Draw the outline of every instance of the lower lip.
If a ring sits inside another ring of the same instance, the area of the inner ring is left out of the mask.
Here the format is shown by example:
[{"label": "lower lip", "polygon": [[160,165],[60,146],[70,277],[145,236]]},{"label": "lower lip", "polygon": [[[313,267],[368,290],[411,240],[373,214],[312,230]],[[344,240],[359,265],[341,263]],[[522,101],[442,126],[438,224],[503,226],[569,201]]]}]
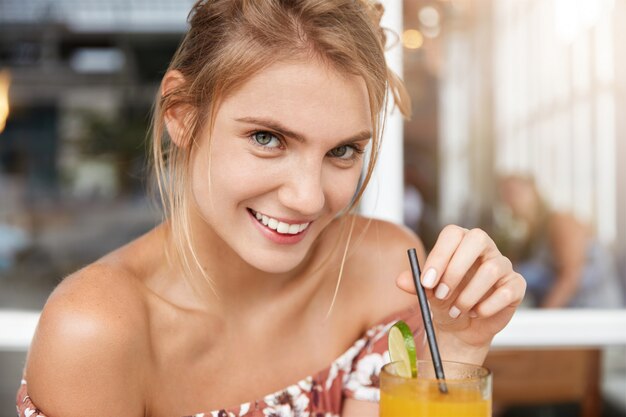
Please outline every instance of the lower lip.
[{"label": "lower lip", "polygon": [[303,240],[307,233],[310,227],[310,223],[306,229],[301,232],[297,234],[281,234],[274,230],[267,227],[257,220],[255,216],[248,210],[248,213],[254,225],[260,230],[263,235],[274,243],[284,245],[289,245],[296,244]]}]

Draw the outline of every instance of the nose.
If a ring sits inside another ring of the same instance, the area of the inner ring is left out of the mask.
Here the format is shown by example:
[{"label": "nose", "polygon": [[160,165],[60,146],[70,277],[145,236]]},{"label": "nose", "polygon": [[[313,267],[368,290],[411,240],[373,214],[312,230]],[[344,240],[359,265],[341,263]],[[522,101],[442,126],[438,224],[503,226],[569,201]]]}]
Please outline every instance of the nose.
[{"label": "nose", "polygon": [[322,180],[322,161],[312,162],[302,163],[298,166],[292,166],[284,176],[284,181],[278,192],[278,197],[281,204],[299,214],[306,216],[313,216],[319,213],[323,209],[325,202],[325,197]]}]

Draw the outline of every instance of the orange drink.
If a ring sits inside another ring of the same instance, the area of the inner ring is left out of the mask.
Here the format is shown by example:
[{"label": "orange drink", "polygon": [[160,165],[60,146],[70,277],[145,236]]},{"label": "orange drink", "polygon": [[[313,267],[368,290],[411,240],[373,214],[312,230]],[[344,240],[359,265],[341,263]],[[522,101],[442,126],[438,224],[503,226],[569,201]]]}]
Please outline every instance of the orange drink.
[{"label": "orange drink", "polygon": [[380,378],[380,417],[491,417],[491,388],[492,380],[490,371],[480,366],[453,362],[443,362],[446,379],[447,393],[440,392],[439,383],[435,378],[433,364],[429,361],[417,361],[417,378],[408,378],[400,376],[396,370],[397,362],[388,364],[383,367]]}]

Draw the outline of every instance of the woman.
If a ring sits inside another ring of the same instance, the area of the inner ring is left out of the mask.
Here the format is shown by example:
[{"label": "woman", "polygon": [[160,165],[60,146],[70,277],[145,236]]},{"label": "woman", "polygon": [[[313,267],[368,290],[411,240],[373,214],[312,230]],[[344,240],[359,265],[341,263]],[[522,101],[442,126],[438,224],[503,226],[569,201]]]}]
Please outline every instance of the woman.
[{"label": "woman", "polygon": [[621,291],[613,262],[609,254],[593,234],[590,226],[582,222],[570,213],[551,210],[540,194],[533,178],[521,175],[507,175],[500,178],[500,194],[504,203],[509,207],[513,216],[524,226],[525,233],[516,257],[516,269],[524,275],[528,285],[528,291],[536,305],[543,308],[581,307],[614,308],[621,306]]},{"label": "woman", "polygon": [[[383,52],[384,38],[378,25],[381,9],[364,1],[212,0],[197,2],[190,15],[190,28],[162,81],[153,126],[155,163],[167,219],[152,231],[62,281],[47,302],[30,349],[23,382],[17,397],[19,415],[76,416],[287,416],[322,415],[352,417],[377,416],[377,374],[386,346],[384,332],[398,317],[409,321],[419,333],[419,319],[405,249],[418,246],[426,274],[421,278],[434,295],[432,308],[444,359],[481,363],[495,334],[509,321],[524,292],[524,282],[483,231],[446,227],[427,260],[419,238],[400,227],[350,214],[371,174],[380,138],[380,118],[389,85],[405,113],[408,106],[398,79],[386,68]],[[359,187],[364,149],[370,142],[373,150],[363,185]]]}]

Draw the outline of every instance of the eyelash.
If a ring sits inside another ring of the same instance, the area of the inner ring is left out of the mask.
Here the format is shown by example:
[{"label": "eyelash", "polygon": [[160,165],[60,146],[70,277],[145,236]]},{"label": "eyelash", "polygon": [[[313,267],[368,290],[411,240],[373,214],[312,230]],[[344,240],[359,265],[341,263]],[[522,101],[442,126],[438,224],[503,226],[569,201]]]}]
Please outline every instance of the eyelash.
[{"label": "eyelash", "polygon": [[345,144],[347,145],[342,145],[339,147],[345,146],[353,149],[353,153],[349,158],[345,158],[335,157],[336,158],[343,161],[355,161],[360,159],[362,154],[364,153],[364,149],[354,144]]},{"label": "eyelash", "polygon": [[[267,151],[272,151],[284,148],[284,140],[278,135],[266,130],[258,130],[250,132],[247,136],[250,142],[255,146]],[[255,139],[255,135],[259,133],[265,133],[269,134],[274,137],[281,142],[281,146],[275,147],[275,148],[266,146],[259,143]],[[334,157],[331,154],[330,156],[338,160],[343,161],[354,161],[358,160],[365,151],[363,148],[355,144],[345,144],[332,149],[334,150],[342,146],[350,147],[353,151],[353,155],[348,158]],[[326,154],[330,154],[331,150]]]},{"label": "eyelash", "polygon": [[[264,150],[268,150],[272,151],[278,149],[284,148],[284,143],[280,136],[269,131],[263,130],[258,130],[252,132],[247,135],[250,142],[254,145]],[[274,147],[270,147],[266,145],[261,144],[255,139],[255,135],[260,133],[265,133],[270,135],[276,138],[280,142],[280,146]]]}]

